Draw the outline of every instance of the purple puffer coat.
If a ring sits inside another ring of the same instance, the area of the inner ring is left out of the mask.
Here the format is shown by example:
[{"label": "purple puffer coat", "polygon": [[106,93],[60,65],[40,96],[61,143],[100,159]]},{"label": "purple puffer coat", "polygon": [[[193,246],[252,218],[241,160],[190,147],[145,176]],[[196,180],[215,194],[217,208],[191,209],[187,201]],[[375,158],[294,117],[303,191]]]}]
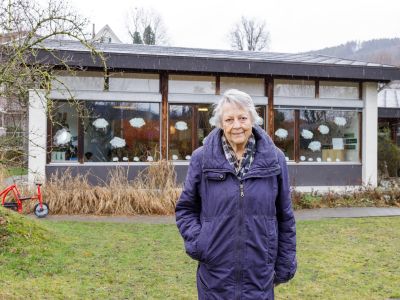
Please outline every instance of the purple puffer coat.
[{"label": "purple puffer coat", "polygon": [[249,171],[240,181],[235,174],[234,170],[225,157],[221,143],[222,129],[214,129],[207,138],[205,144],[193,153],[182,193],[176,207],[176,222],[184,241],[187,254],[194,259],[199,261],[197,272],[197,286],[199,299],[274,299],[273,283],[282,283],[291,279],[296,271],[296,239],[295,220],[292,210],[287,169],[284,155],[274,144],[270,138],[258,125],[252,129],[256,140],[256,153]]}]

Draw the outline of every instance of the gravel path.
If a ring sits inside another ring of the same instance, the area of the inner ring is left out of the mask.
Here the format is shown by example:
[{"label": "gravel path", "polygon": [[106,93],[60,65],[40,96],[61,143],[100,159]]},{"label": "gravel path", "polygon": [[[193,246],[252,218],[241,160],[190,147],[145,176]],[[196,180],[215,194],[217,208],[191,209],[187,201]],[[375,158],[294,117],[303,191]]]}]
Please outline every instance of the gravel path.
[{"label": "gravel path", "polygon": [[[330,218],[344,218],[367,217],[399,216],[400,216],[400,208],[392,207],[385,208],[365,207],[359,208],[333,208],[311,209],[295,211],[296,220],[314,220]],[[93,222],[104,222],[127,223],[159,224],[175,224],[175,216],[145,216],[141,215],[135,216],[105,216],[83,215],[51,215],[41,220],[50,221],[70,221]]]}]

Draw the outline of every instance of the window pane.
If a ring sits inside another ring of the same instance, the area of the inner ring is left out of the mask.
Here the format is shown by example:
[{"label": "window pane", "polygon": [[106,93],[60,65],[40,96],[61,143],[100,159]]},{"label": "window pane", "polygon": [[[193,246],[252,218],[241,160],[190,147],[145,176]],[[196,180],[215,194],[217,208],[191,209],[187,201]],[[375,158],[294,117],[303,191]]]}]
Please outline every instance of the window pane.
[{"label": "window pane", "polygon": [[315,82],[307,80],[275,80],[274,83],[274,96],[297,97],[310,97],[315,98]]},{"label": "window pane", "polygon": [[57,80],[52,80],[52,89],[55,90],[66,90],[64,89],[72,90],[103,91],[105,82],[104,78],[105,74],[101,72],[89,71],[68,72],[64,71],[59,71],[56,76]]},{"label": "window pane", "polygon": [[274,126],[275,130],[274,135],[274,141],[277,147],[279,147],[284,153],[287,160],[294,160],[294,110],[278,109],[274,111]]},{"label": "window pane", "polygon": [[85,130],[84,141],[85,161],[98,162],[123,162],[152,161],[158,159],[160,150],[159,146],[160,132],[160,108],[158,103],[115,102],[95,101],[87,101],[85,103],[89,115],[85,118],[84,125]]},{"label": "window pane", "polygon": [[358,83],[350,82],[338,82],[320,81],[319,94],[320,92],[320,98],[333,98],[354,99],[359,99],[359,85]]},{"label": "window pane", "polygon": [[220,77],[220,90],[222,95],[226,90],[231,89],[237,89],[247,93],[254,96],[265,96],[265,92],[264,79],[262,78],[253,78],[233,77]]},{"label": "window pane", "polygon": [[170,75],[168,85],[169,83],[169,93],[178,93],[201,94],[216,94],[216,81],[215,77],[211,76],[199,76],[177,75]]},{"label": "window pane", "polygon": [[109,90],[112,91],[140,92],[146,92],[159,93],[159,74],[131,73],[111,73],[109,79]]},{"label": "window pane", "polygon": [[51,113],[52,115],[51,121],[52,123],[51,127],[52,137],[52,145],[51,162],[58,162],[77,161],[78,145],[78,115],[75,103],[64,101],[54,101],[54,107]]},{"label": "window pane", "polygon": [[169,105],[169,148],[168,153],[169,159],[176,160],[189,160],[192,153],[193,147],[192,142],[193,130],[193,105]]},{"label": "window pane", "polygon": [[259,106],[256,106],[256,110],[260,118],[261,116],[262,120],[262,124],[257,124],[262,128],[265,130],[265,120],[266,110],[266,106],[261,105],[257,105]]},{"label": "window pane", "polygon": [[354,111],[340,111],[332,110],[328,111],[312,110],[300,110],[299,138],[300,142],[300,161],[321,161],[330,162],[353,161],[359,161],[359,129],[358,112]]},{"label": "window pane", "polygon": [[202,145],[203,145],[203,141],[206,136],[211,132],[213,128],[210,123],[210,119],[212,116],[213,108],[211,104],[205,104],[203,105],[196,105],[197,109],[197,145],[195,145],[196,148]]}]

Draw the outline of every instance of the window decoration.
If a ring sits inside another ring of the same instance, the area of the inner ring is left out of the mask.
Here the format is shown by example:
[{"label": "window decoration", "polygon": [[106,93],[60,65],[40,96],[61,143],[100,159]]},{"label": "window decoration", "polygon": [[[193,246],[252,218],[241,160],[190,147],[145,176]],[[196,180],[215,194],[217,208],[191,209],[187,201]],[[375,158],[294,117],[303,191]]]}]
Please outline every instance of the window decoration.
[{"label": "window decoration", "polygon": [[55,135],[54,138],[54,145],[57,146],[63,146],[71,142],[71,133],[65,128],[61,128],[63,129],[58,130]]},{"label": "window decoration", "polygon": [[92,124],[95,128],[100,129],[106,129],[109,124],[104,118],[99,118],[95,120]]},{"label": "window decoration", "polygon": [[[160,103],[105,101],[85,101],[84,103],[88,114],[84,119],[84,145],[85,161],[98,162],[107,162],[111,161],[126,162],[146,162],[149,155],[158,160],[160,149]],[[105,120],[108,124],[106,127]],[[100,131],[98,127],[102,128]]]},{"label": "window decoration", "polygon": [[145,122],[143,118],[134,118],[129,121],[129,122],[132,127],[136,128],[140,128],[145,125]]},{"label": "window decoration", "polygon": [[186,161],[187,160],[190,160],[192,158],[190,157],[192,156],[189,155],[185,156]]},{"label": "window decoration", "polygon": [[347,121],[346,120],[344,117],[335,117],[334,122],[336,125],[341,126],[345,126]]},{"label": "window decoration", "polygon": [[186,122],[182,121],[178,121],[177,123],[176,121],[175,128],[178,130],[183,131],[188,129],[188,126]]},{"label": "window decoration", "polygon": [[325,125],[320,125],[319,127],[318,125],[318,130],[320,133],[324,135],[329,133],[329,127]]},{"label": "window decoration", "polygon": [[301,133],[302,137],[306,139],[312,139],[313,137],[313,133],[310,131],[306,129],[303,129]]},{"label": "window decoration", "polygon": [[294,116],[294,110],[290,109],[276,109],[274,112],[274,128],[278,129],[274,132],[274,141],[277,147],[279,147],[284,153],[286,161],[291,161],[295,159],[294,154],[294,127],[295,123]]},{"label": "window decoration", "polygon": [[110,142],[110,143],[113,149],[114,148],[122,148],[126,146],[126,141],[123,139],[118,137],[114,137]]},{"label": "window decoration", "polygon": [[[300,161],[334,162],[353,161],[359,161],[359,137],[359,129],[358,112],[354,111],[326,110],[300,110],[299,121],[299,151]],[[305,130],[314,134],[310,143],[310,134],[304,134]]]}]

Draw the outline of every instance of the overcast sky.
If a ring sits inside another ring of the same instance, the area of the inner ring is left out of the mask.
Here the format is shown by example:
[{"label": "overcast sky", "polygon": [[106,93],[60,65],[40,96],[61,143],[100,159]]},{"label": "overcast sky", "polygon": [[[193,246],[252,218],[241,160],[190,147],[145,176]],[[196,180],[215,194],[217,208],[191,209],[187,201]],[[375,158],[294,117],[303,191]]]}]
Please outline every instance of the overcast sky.
[{"label": "overcast sky", "polygon": [[136,7],[142,7],[153,8],[159,12],[165,24],[172,46],[224,49],[231,49],[226,36],[232,26],[242,15],[256,17],[266,21],[271,35],[270,51],[291,53],[318,49],[337,45],[352,40],[357,40],[361,41],[376,38],[389,38],[400,37],[400,0],[337,0],[333,1],[309,0],[233,0],[226,1],[216,0],[125,0],[69,0],[72,5],[83,15],[89,18],[96,26],[96,31],[100,30],[107,23],[122,41],[129,42],[126,27],[126,19],[127,11]]}]

